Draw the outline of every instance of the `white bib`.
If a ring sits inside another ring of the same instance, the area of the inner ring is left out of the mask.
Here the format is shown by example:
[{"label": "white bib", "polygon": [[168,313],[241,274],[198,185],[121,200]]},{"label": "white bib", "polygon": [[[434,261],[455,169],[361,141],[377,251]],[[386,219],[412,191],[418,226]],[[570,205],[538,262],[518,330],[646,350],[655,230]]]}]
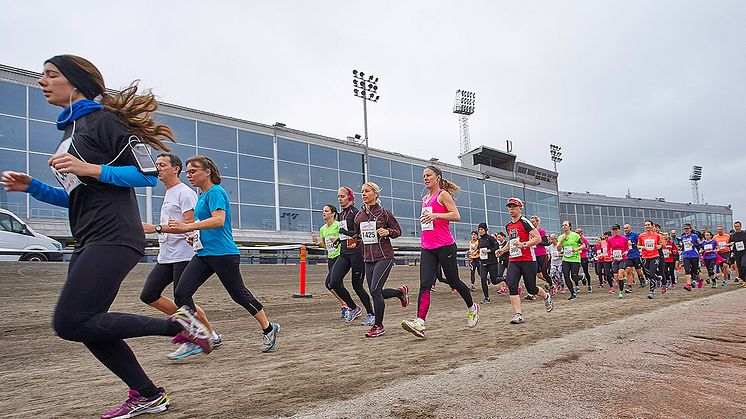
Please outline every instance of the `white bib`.
[{"label": "white bib", "polygon": [[567,258],[568,258],[572,257],[573,253],[573,248],[570,246],[564,246],[563,249],[563,256]]},{"label": "white bib", "polygon": [[335,244],[336,240],[332,237],[325,237],[325,247],[328,254],[335,252],[337,249],[337,245]]},{"label": "white bib", "polygon": [[613,260],[617,261],[621,261],[622,259],[622,251],[617,249],[612,251]]},{"label": "white bib", "polygon": [[691,251],[693,248],[691,241],[691,239],[684,239],[683,242],[684,251]]},{"label": "white bib", "polygon": [[523,256],[522,255],[522,250],[519,246],[518,248],[519,238],[515,238],[510,240],[509,249],[509,256],[514,258]]},{"label": "white bib", "polygon": [[713,245],[711,244],[707,244],[704,246],[704,250],[707,251],[712,251],[713,249]]},{"label": "white bib", "polygon": [[744,251],[745,248],[744,243],[743,241],[738,241],[740,242],[735,242],[735,247],[736,251]]},{"label": "white bib", "polygon": [[722,242],[718,242],[718,247],[720,251],[724,250],[727,246],[727,242],[721,241]]},{"label": "white bib", "polygon": [[193,247],[195,251],[196,251],[200,250],[204,248],[200,237],[200,232],[199,230],[195,230],[193,236],[194,237],[193,242]]},{"label": "white bib", "polygon": [[[347,224],[346,220],[341,220],[343,221],[339,221],[339,229],[342,229],[347,230]],[[339,235],[339,239],[341,240],[345,240],[350,238],[350,236],[343,234],[340,230]]]},{"label": "white bib", "polygon": [[360,223],[360,235],[362,239],[363,243],[368,245],[378,243],[378,237],[376,229],[376,225],[375,221],[366,221]]},{"label": "white bib", "polygon": [[481,260],[487,260],[489,255],[489,249],[485,248],[481,248],[480,250],[479,248],[479,256]]},{"label": "white bib", "polygon": [[[429,231],[433,230],[433,221],[429,221],[431,222],[423,223],[421,221],[421,229],[424,231]],[[422,216],[434,213],[433,212],[433,210],[431,206],[424,206],[426,207],[422,207],[421,213],[421,217]]]},{"label": "white bib", "polygon": [[655,249],[655,240],[653,239],[645,239],[644,242],[644,248],[649,251]]},{"label": "white bib", "polygon": [[556,259],[560,257],[560,253],[558,251],[554,250],[551,254],[552,254],[552,258]]},{"label": "white bib", "polygon": [[[61,173],[54,168],[50,166],[50,168],[55,177],[68,194],[68,195],[78,186],[83,183],[79,179],[77,175],[69,173]],[[67,153],[72,143],[71,138],[67,138],[61,142],[54,154],[56,155],[63,154]]]},{"label": "white bib", "polygon": [[666,249],[663,249],[663,254],[665,258],[668,258],[670,255],[670,250]]}]

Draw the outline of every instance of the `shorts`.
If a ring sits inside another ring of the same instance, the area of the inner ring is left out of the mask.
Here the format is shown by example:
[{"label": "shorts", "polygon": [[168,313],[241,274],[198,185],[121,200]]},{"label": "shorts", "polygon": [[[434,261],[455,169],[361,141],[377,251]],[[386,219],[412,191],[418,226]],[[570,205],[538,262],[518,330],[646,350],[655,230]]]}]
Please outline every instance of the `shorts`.
[{"label": "shorts", "polygon": [[624,270],[626,266],[627,261],[623,260],[621,261],[612,261],[612,265],[611,272],[613,274],[617,273],[620,270]]},{"label": "shorts", "polygon": [[699,273],[699,258],[683,258],[682,265],[685,271],[685,274],[690,275],[695,275]]},{"label": "shorts", "polygon": [[630,268],[641,269],[642,265],[641,258],[637,257],[638,258],[628,258],[625,264],[625,268]]},{"label": "shorts", "polygon": [[538,289],[536,285],[537,263],[534,261],[525,261],[513,262],[511,261],[508,266],[506,277],[506,281],[508,285],[510,296],[518,295],[518,288],[521,277],[523,277],[525,287],[528,293],[534,295],[538,294]]}]

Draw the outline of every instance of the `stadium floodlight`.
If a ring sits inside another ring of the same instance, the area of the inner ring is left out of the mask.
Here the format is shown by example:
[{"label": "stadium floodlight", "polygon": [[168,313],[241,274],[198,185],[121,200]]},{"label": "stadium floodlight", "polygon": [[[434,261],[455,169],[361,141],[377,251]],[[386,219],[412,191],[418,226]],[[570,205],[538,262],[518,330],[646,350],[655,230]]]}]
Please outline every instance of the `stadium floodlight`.
[{"label": "stadium floodlight", "polygon": [[698,190],[698,183],[702,178],[702,166],[694,165],[692,169],[692,172],[689,178],[690,182],[691,180],[693,202],[696,204],[700,204],[702,200],[700,194]]},{"label": "stadium floodlight", "polygon": [[550,152],[551,158],[554,163],[554,171],[557,172],[557,163],[561,162],[563,160],[562,157],[562,147],[559,146],[554,144],[550,144]]},{"label": "stadium floodlight", "polygon": [[475,93],[470,91],[460,89],[456,91],[453,109],[453,113],[458,114],[459,116],[459,130],[460,134],[459,149],[460,155],[463,155],[471,150],[469,130],[468,120],[468,116],[473,114],[475,111]]},{"label": "stadium floodlight", "polygon": [[367,182],[369,178],[369,152],[368,137],[367,114],[367,101],[377,102],[380,98],[377,85],[379,78],[369,74],[366,79],[364,71],[353,70],[353,90],[354,96],[361,98],[363,102],[364,124],[364,173],[365,181]]}]

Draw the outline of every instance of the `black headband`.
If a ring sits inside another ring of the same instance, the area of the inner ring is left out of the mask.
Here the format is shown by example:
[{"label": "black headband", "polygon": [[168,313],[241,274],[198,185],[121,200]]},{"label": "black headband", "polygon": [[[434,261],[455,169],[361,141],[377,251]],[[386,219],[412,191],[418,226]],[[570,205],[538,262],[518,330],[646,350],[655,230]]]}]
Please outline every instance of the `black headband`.
[{"label": "black headband", "polygon": [[436,167],[432,165],[429,165],[425,167],[431,170],[437,175],[442,177],[442,171]]},{"label": "black headband", "polygon": [[97,84],[91,75],[79,67],[69,56],[59,55],[51,58],[45,61],[55,65],[68,81],[89,100],[93,100],[97,96],[104,93],[102,87]]}]

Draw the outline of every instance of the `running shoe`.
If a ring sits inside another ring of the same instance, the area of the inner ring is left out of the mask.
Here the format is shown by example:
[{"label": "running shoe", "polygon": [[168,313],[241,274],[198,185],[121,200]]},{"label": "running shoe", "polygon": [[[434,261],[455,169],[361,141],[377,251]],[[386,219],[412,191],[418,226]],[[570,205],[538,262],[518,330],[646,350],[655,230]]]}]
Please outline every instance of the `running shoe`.
[{"label": "running shoe", "polygon": [[467,323],[468,327],[472,328],[476,326],[478,324],[479,316],[480,305],[478,304],[474,304],[474,310],[468,310],[467,313]]},{"label": "running shoe", "polygon": [[536,300],[536,296],[531,294],[527,294],[524,298],[526,300]]},{"label": "running shoe", "polygon": [[662,286],[661,292],[662,294],[666,294],[668,289],[668,287],[664,286],[663,288]]},{"label": "running shoe", "polygon": [[618,299],[623,299],[624,293],[621,291],[620,291],[616,294],[618,294]]},{"label": "running shoe", "polygon": [[578,293],[580,290],[579,286],[576,285],[574,288],[574,293]]},{"label": "running shoe", "polygon": [[654,299],[654,294],[653,292],[649,292],[647,295],[647,298],[650,299]]},{"label": "running shoe", "polygon": [[174,352],[168,354],[167,358],[171,360],[178,360],[186,358],[190,356],[198,354],[203,352],[202,348],[192,343],[185,342],[180,345]]},{"label": "running shoe", "polygon": [[506,286],[504,286],[500,288],[497,292],[499,294],[503,294],[508,290]]},{"label": "running shoe", "polygon": [[692,290],[692,286],[690,284],[686,284],[684,287],[685,290],[690,291]]},{"label": "running shoe", "polygon": [[674,290],[675,290],[677,286],[678,285],[674,283],[674,284],[671,285],[671,289]]},{"label": "running shoe", "polygon": [[614,294],[616,292],[614,287],[611,287],[609,291],[609,294]]},{"label": "running shoe", "polygon": [[557,294],[557,286],[555,285],[553,285],[550,290],[550,294],[553,295],[553,296]]},{"label": "running shoe", "polygon": [[723,280],[721,284],[721,287],[725,287],[727,284],[726,280]]},{"label": "running shoe", "polygon": [[491,302],[489,298],[489,297],[485,298],[479,303],[482,304],[489,304]]},{"label": "running shoe", "polygon": [[369,331],[365,333],[365,337],[369,337],[372,338],[384,335],[385,331],[383,326],[376,326],[374,325]]},{"label": "running shoe", "polygon": [[592,293],[592,287],[589,285],[587,289],[587,291],[588,293]]},{"label": "running shoe", "polygon": [[739,283],[740,282],[740,278],[737,277],[734,281],[735,283]]},{"label": "running shoe", "polygon": [[575,295],[574,293],[570,295],[568,299],[569,300],[576,300],[577,298],[576,293]]},{"label": "running shoe", "polygon": [[120,406],[110,410],[101,415],[101,419],[119,419],[130,418],[141,414],[152,413],[159,413],[169,409],[170,401],[168,396],[163,388],[159,388],[157,394],[150,399],[142,397],[136,390],[129,390],[129,394],[127,400]]},{"label": "running shoe", "polygon": [[580,274],[581,280],[583,285],[587,285],[588,283],[587,281],[584,273],[582,273]]},{"label": "running shoe", "polygon": [[524,319],[521,313],[516,313],[512,319],[510,320],[510,324],[520,324],[524,322]]},{"label": "running shoe", "polygon": [[262,353],[263,352],[265,353],[273,351],[276,347],[278,343],[278,337],[280,330],[280,325],[276,323],[271,323],[272,330],[268,333],[263,335]]},{"label": "running shoe", "polygon": [[553,311],[554,307],[554,305],[552,299],[551,294],[548,294],[546,299],[544,299],[544,305],[547,312],[549,312]]},{"label": "running shoe", "polygon": [[419,318],[413,320],[403,320],[401,323],[402,328],[407,331],[411,333],[415,336],[419,338],[425,338],[425,321]]},{"label": "running shoe", "polygon": [[345,320],[347,316],[347,313],[349,309],[347,306],[342,306],[341,309],[340,315],[340,319]]},{"label": "running shoe", "polygon": [[475,284],[471,284],[470,289],[470,291],[475,292],[476,290],[475,286],[473,285]]},{"label": "running shoe", "polygon": [[699,280],[701,281],[697,281],[697,288],[700,289],[701,289],[703,285],[703,281]]},{"label": "running shoe", "polygon": [[399,297],[400,301],[402,307],[407,307],[409,303],[408,293],[409,289],[407,285],[403,285],[398,288],[402,292],[402,296]]},{"label": "running shoe", "polygon": [[627,285],[624,291],[626,293],[633,293],[634,291],[632,286],[631,285]]},{"label": "running shoe", "polygon": [[711,288],[717,288],[717,281],[713,280],[711,283]]},{"label": "running shoe", "polygon": [[644,279],[640,278],[639,288],[643,288],[645,287],[645,283],[646,281]]},{"label": "running shoe", "polygon": [[213,331],[211,337],[213,344],[213,350],[218,348],[222,346],[223,345],[222,336]]},{"label": "running shoe", "polygon": [[372,314],[367,314],[363,321],[362,320],[362,325],[367,326],[371,326],[374,324],[375,320],[375,316]]},{"label": "running shoe", "polygon": [[193,343],[201,347],[205,354],[209,354],[213,348],[211,336],[207,329],[186,306],[181,306],[170,318],[170,320],[179,324],[184,330],[177,335],[171,342],[180,343],[188,342]]},{"label": "running shoe", "polygon": [[345,322],[348,324],[350,324],[356,319],[362,315],[362,310],[360,307],[356,307],[356,308],[348,310],[347,315]]}]

